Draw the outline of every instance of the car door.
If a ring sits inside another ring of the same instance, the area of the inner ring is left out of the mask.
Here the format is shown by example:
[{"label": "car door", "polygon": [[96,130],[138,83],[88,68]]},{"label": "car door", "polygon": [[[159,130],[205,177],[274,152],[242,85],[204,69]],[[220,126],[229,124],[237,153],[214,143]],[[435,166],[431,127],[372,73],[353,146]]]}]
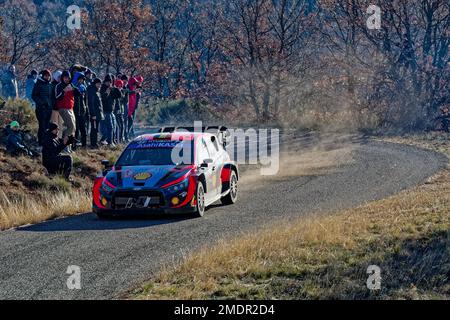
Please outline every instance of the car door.
[{"label": "car door", "polygon": [[207,159],[212,159],[207,146],[205,138],[200,138],[198,142],[197,149],[197,155],[199,170],[204,174],[206,183],[206,191],[205,198],[207,205],[214,199],[217,194],[213,184],[213,176],[215,171],[213,167],[214,167],[213,163],[209,163],[207,167],[200,167]]},{"label": "car door", "polygon": [[219,195],[221,192],[221,176],[220,178],[222,167],[223,161],[222,161],[220,152],[219,151],[219,147],[217,142],[217,138],[214,136],[206,137],[206,143],[210,156],[213,161],[212,166],[212,185],[214,190],[215,196]]}]

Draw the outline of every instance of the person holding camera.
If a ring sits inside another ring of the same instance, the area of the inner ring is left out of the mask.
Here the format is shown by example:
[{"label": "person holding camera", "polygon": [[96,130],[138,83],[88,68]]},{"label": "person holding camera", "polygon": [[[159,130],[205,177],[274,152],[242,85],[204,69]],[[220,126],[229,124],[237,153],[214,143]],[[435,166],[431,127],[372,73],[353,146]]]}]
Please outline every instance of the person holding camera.
[{"label": "person holding camera", "polygon": [[76,139],[72,136],[68,136],[63,139],[58,138],[59,129],[58,125],[54,123],[50,123],[49,128],[48,128],[44,137],[42,153],[43,166],[45,167],[50,175],[59,174],[63,175],[67,180],[72,181],[70,176],[72,169],[73,161],[71,155],[61,155],[60,153],[68,146],[74,143]]},{"label": "person holding camera", "polygon": [[12,121],[5,129],[7,133],[6,142],[6,146],[7,150],[11,155],[16,156],[24,155],[34,157],[35,155],[25,143],[23,135],[20,131],[20,124],[16,121]]}]

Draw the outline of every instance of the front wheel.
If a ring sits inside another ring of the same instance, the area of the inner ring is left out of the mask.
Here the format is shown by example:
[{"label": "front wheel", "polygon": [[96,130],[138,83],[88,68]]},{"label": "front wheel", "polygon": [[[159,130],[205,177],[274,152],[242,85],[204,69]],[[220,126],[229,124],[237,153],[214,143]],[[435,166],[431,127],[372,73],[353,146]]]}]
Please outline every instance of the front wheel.
[{"label": "front wheel", "polygon": [[237,201],[238,193],[238,182],[236,174],[234,171],[231,171],[230,180],[230,188],[229,193],[225,196],[221,198],[221,201],[223,205],[229,205],[233,204]]},{"label": "front wheel", "polygon": [[196,209],[195,216],[199,217],[203,217],[204,216],[205,208],[205,196],[203,183],[199,181],[197,186],[196,195]]}]

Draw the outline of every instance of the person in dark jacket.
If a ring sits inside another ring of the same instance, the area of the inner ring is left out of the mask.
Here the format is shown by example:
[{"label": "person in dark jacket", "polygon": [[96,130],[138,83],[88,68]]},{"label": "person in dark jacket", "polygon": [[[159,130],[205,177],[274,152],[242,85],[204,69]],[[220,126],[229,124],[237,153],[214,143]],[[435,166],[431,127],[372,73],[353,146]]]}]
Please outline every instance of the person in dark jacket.
[{"label": "person in dark jacket", "polygon": [[43,137],[50,121],[52,113],[52,95],[53,95],[51,82],[51,74],[49,70],[44,70],[39,73],[38,79],[33,89],[32,94],[32,98],[35,103],[36,107],[35,111],[39,126],[38,131],[38,143],[42,146]]},{"label": "person in dark jacket", "polygon": [[113,137],[115,129],[115,119],[113,111],[114,111],[114,107],[116,96],[116,94],[112,87],[113,78],[109,73],[105,78],[100,91],[102,102],[104,115],[104,119],[102,123],[103,127],[103,132],[104,136],[103,136],[102,140],[106,140],[106,141],[111,147],[115,147],[115,144],[113,142]]},{"label": "person in dark jacket", "polygon": [[35,107],[34,102],[32,98],[32,93],[35,85],[37,81],[38,76],[38,72],[36,70],[32,70],[28,76],[27,77],[25,84],[25,98],[31,102],[33,107]]},{"label": "person in dark jacket", "polygon": [[21,155],[34,156],[33,152],[25,145],[22,133],[20,131],[20,124],[16,121],[12,121],[6,129],[7,132],[6,145],[7,150],[11,155],[16,156]]},{"label": "person in dark jacket", "polygon": [[9,70],[4,71],[0,78],[0,81],[2,85],[2,94],[5,100],[10,99],[8,98],[15,99],[19,98],[18,89],[18,84],[16,74],[16,69],[14,65],[10,65],[8,69]]},{"label": "person in dark jacket", "polygon": [[[84,83],[85,79],[85,75],[80,72],[75,72],[72,82],[74,89],[74,97],[75,101],[74,108],[74,112],[76,120],[76,130],[75,137],[78,141],[81,137],[81,143],[82,147],[87,147],[87,131],[86,120],[88,115],[88,111],[86,99],[86,87]],[[76,149],[76,145],[74,145],[72,149]]]},{"label": "person in dark jacket", "polygon": [[47,169],[48,173],[52,175],[57,174],[62,174],[67,180],[71,180],[70,176],[72,169],[73,161],[71,155],[60,155],[61,152],[68,146],[74,142],[74,137],[67,137],[64,139],[59,139],[58,136],[59,129],[58,125],[54,123],[50,123],[49,127],[46,132],[44,137],[42,153],[43,166]]},{"label": "person in dark jacket", "polygon": [[86,78],[85,81],[86,87],[88,87],[93,83],[94,77],[93,79],[93,74],[92,70],[88,68],[84,73]]},{"label": "person in dark jacket", "polygon": [[124,132],[123,115],[124,111],[123,102],[123,93],[122,95],[123,81],[118,79],[115,81],[115,85],[113,88],[113,93],[115,97],[114,110],[114,116],[116,120],[115,137],[115,142],[118,143],[123,143],[124,141]]},{"label": "person in dark jacket", "polygon": [[122,94],[122,105],[124,109],[123,116],[122,115],[123,120],[124,132],[124,141],[127,142],[129,141],[128,136],[128,107],[129,95],[128,82],[128,78],[126,75],[122,75],[121,79],[123,83]]},{"label": "person in dark jacket", "polygon": [[87,89],[87,100],[90,118],[90,143],[92,148],[99,148],[97,143],[98,139],[98,134],[100,123],[104,118],[103,111],[102,101],[100,93],[100,88],[102,83],[100,79],[97,78],[93,80],[93,82]]}]

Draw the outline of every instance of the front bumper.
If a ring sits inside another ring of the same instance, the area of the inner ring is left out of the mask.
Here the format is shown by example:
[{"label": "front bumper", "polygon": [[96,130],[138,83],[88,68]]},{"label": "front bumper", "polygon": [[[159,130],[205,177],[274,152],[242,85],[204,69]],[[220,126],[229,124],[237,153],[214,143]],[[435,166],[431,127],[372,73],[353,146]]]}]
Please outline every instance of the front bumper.
[{"label": "front bumper", "polygon": [[[121,215],[125,216],[142,215],[176,214],[181,214],[192,213],[196,211],[196,207],[191,197],[189,203],[181,207],[170,207],[170,199],[177,196],[173,194],[171,195],[166,194],[159,190],[141,190],[137,192],[127,189],[119,189],[109,195],[100,194],[100,199],[107,200],[107,202],[101,205],[97,205],[93,200],[93,212],[104,215],[117,216]],[[146,206],[142,206],[147,197],[151,197],[153,202],[148,202]],[[129,198],[135,204],[129,207],[125,205],[125,204]],[[180,197],[179,201],[180,203],[184,200]],[[154,202],[155,198],[160,200]]]},{"label": "front bumper", "polygon": [[102,215],[109,216],[143,216],[162,215],[166,215],[185,214],[192,213],[196,211],[196,207],[187,206],[180,208],[139,208],[117,209],[101,209],[94,206],[93,211]]}]

